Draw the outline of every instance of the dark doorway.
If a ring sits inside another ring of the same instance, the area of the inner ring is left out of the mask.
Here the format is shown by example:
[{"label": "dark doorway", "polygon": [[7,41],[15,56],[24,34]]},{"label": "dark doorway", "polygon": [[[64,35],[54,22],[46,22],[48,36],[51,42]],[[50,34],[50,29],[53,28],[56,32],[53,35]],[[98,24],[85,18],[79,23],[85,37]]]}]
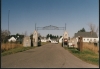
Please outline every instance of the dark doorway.
[{"label": "dark doorway", "polygon": [[31,39],[31,47],[33,47],[33,39]]}]

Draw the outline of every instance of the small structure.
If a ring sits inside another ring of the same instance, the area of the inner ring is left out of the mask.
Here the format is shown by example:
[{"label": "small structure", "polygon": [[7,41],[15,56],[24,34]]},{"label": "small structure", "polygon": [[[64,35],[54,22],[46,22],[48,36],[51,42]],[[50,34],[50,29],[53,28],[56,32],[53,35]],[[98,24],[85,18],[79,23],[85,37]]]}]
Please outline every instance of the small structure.
[{"label": "small structure", "polygon": [[23,46],[26,47],[31,47],[31,40],[29,36],[25,36],[23,40]]},{"label": "small structure", "polygon": [[52,39],[51,42],[52,43],[58,43],[56,39]]},{"label": "small structure", "polygon": [[13,37],[10,37],[12,38],[8,39],[9,42],[13,41],[11,42],[16,42],[16,39]]},{"label": "small structure", "polygon": [[98,36],[97,36],[96,32],[79,32],[74,34],[74,38],[76,38],[78,43],[78,35],[79,36],[83,37],[82,41],[85,42],[94,42],[94,41],[98,42],[99,40]]},{"label": "small structure", "polygon": [[68,43],[69,47],[74,47],[74,44],[71,42],[75,42],[71,40],[70,39]]},{"label": "small structure", "polygon": [[77,44],[77,39],[75,38],[71,38],[69,41],[69,47],[72,47],[77,48],[78,47]]},{"label": "small structure", "polygon": [[38,32],[35,30],[33,34],[33,46],[38,46]]}]

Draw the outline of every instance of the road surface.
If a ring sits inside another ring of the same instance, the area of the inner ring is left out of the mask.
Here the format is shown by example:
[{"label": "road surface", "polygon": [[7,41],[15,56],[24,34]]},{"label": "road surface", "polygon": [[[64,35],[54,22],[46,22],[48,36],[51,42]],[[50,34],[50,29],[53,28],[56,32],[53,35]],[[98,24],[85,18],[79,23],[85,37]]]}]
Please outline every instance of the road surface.
[{"label": "road surface", "polygon": [[50,43],[39,47],[37,47],[33,49],[28,50],[23,52],[20,52],[18,53],[5,56],[2,56],[1,59],[1,68],[99,68],[98,66],[87,63],[81,60],[70,53],[58,44],[52,44]]}]

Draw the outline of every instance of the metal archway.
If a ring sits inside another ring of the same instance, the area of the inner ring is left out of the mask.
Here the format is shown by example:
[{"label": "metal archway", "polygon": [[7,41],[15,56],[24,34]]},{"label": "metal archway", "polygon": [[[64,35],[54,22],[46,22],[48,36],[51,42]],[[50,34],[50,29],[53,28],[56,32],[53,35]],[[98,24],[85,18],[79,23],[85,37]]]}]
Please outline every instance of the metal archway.
[{"label": "metal archway", "polygon": [[[65,27],[59,27],[51,25],[43,27],[36,27],[36,23],[35,26],[35,30],[38,30],[36,31],[41,30],[61,30],[65,31],[66,29],[66,24],[65,22]],[[63,38],[63,48],[64,46],[64,36]]]}]

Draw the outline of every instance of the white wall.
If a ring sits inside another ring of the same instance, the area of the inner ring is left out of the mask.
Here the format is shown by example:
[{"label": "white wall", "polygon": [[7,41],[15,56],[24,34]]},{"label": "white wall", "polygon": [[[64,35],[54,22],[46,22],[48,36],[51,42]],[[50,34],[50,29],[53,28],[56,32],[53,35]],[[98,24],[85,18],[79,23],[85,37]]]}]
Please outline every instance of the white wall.
[{"label": "white wall", "polygon": [[51,43],[55,43],[57,41],[53,40],[52,39]]},{"label": "white wall", "polygon": [[62,43],[62,38],[63,38],[62,36],[59,40],[59,43]]},{"label": "white wall", "polygon": [[41,42],[47,42],[47,40],[45,39],[41,39]]},{"label": "white wall", "polygon": [[[83,42],[89,42],[91,39],[93,43],[94,41],[94,39],[98,42],[99,40],[99,38],[83,38]],[[77,40],[78,43],[78,38],[76,38]]]}]

